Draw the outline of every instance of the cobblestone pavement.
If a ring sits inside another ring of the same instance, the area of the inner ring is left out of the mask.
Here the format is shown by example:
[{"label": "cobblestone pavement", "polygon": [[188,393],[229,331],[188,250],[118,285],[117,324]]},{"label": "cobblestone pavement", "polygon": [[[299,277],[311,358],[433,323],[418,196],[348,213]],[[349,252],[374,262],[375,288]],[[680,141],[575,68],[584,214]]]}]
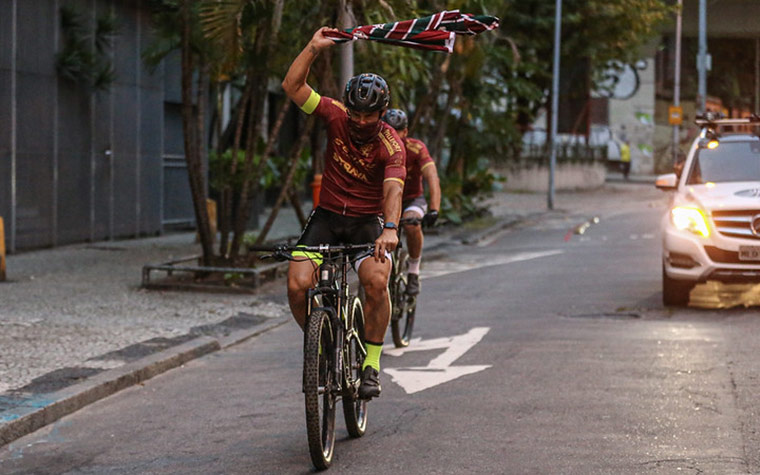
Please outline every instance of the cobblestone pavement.
[{"label": "cobblestone pavement", "polygon": [[[109,369],[125,363],[124,358],[109,358],[107,354],[146,341],[159,342],[188,335],[198,328],[237,318],[290,318],[287,304],[271,302],[271,298],[245,294],[144,290],[139,287],[142,266],[147,263],[157,263],[198,254],[193,234],[178,234],[153,238],[77,245],[8,256],[8,282],[0,284],[0,393],[24,387],[43,375],[65,368],[76,368],[80,371]],[[558,210],[581,212],[603,209],[608,196],[630,192],[632,206],[646,206],[663,201],[664,196],[650,185],[608,185],[592,192],[558,193],[555,203]],[[525,217],[546,211],[546,194],[499,193],[486,202],[496,219],[513,216]],[[293,234],[294,225],[286,217],[278,222],[283,235]],[[439,244],[448,238],[446,232],[426,238],[426,247]],[[448,231],[449,235],[463,232],[456,229]],[[556,211],[558,220],[567,213]]]},{"label": "cobblestone pavement", "polygon": [[8,281],[0,285],[0,392],[22,387],[43,374],[66,367],[79,367],[105,369],[123,364],[117,360],[87,360],[132,344],[156,338],[174,338],[188,333],[194,327],[215,323],[241,315],[254,315],[271,318],[282,317],[287,314],[286,306],[264,301],[254,295],[143,290],[139,288],[142,264],[156,263],[191,255],[198,252],[192,233],[155,238],[71,246],[8,256]]}]

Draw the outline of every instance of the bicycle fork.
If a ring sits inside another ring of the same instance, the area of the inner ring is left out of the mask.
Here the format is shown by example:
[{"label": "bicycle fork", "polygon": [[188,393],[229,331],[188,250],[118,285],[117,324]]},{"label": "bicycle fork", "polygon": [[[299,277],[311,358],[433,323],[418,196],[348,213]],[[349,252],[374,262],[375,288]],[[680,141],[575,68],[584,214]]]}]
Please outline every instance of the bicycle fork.
[{"label": "bicycle fork", "polygon": [[[324,294],[324,289],[309,289],[307,292],[307,324],[314,311],[323,311],[328,314],[332,344],[330,348],[321,347],[321,352],[330,352],[332,356],[327,358],[327,362],[330,366],[330,370],[333,375],[332,381],[326,381],[327,386],[320,389],[325,392],[339,393],[342,391],[343,359],[343,353],[345,333],[343,327],[343,323],[336,314],[336,309],[329,305],[329,301],[334,299],[334,296],[328,296]],[[313,304],[317,302],[316,296],[323,296],[323,306],[314,306]],[[304,336],[304,350],[306,347],[306,333]],[[305,388],[302,384],[302,392],[305,392]],[[333,289],[329,289],[331,294]],[[326,302],[324,297],[328,297]]]}]

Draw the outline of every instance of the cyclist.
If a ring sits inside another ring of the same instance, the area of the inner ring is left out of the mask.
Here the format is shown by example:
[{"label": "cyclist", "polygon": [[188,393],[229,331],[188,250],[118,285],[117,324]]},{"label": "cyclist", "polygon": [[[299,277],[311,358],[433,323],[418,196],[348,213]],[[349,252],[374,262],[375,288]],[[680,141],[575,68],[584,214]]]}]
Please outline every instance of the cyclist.
[{"label": "cyclist", "polygon": [[[406,167],[407,173],[402,200],[403,218],[422,218],[423,225],[427,227],[433,226],[437,219],[441,198],[441,190],[435,162],[430,155],[426,146],[422,141],[408,136],[408,121],[406,113],[399,109],[389,109],[383,119],[396,130],[403,141],[406,149]],[[410,295],[416,295],[420,292],[419,273],[424,236],[420,225],[405,225],[404,230],[406,234],[409,257],[408,262],[408,276],[406,292]],[[431,206],[429,211],[423,192],[423,177],[429,186]]]},{"label": "cyclist", "polygon": [[[312,212],[298,242],[299,245],[375,243],[374,259],[363,259],[356,264],[360,282],[365,291],[365,340],[367,355],[363,365],[359,397],[366,399],[379,396],[381,389],[379,378],[380,356],[391,310],[387,285],[391,268],[390,253],[398,243],[397,226],[400,217],[403,185],[406,173],[404,147],[396,131],[381,120],[390,99],[389,89],[384,79],[374,74],[361,74],[350,79],[344,91],[343,102],[319,95],[306,82],[311,65],[320,52],[335,43],[323,33],[337,30],[322,26],[290,66],[282,85],[285,92],[306,114],[315,114],[326,123],[328,139],[319,205]],[[295,319],[303,329],[306,319],[305,291],[315,285],[315,269],[321,255],[301,253],[313,261],[290,262],[288,274],[288,300]]]}]

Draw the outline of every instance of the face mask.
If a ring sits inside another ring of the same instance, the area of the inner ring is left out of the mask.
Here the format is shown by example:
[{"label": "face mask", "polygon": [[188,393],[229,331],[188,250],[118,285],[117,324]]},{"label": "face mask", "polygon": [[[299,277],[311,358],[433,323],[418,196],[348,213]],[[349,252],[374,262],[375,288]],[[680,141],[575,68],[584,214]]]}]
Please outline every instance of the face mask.
[{"label": "face mask", "polygon": [[363,145],[368,143],[374,139],[379,133],[382,128],[382,124],[380,120],[376,122],[368,124],[360,124],[349,119],[348,121],[349,135],[352,142],[357,145]]}]

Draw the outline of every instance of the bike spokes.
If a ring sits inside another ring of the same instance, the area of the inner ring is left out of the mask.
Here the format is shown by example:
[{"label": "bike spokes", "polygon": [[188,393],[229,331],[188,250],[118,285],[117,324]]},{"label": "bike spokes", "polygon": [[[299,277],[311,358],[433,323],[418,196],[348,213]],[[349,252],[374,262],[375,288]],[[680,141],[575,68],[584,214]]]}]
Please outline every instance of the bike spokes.
[{"label": "bike spokes", "polygon": [[304,385],[305,407],[309,448],[312,461],[317,468],[323,469],[328,468],[332,460],[335,438],[335,415],[336,383],[333,360],[335,343],[328,313],[316,309],[309,317],[306,330],[306,343],[304,353]]},{"label": "bike spokes", "polygon": [[364,331],[364,317],[361,303],[358,298],[354,298],[350,307],[352,315],[353,328],[349,329],[347,341],[344,376],[343,401],[344,418],[348,432],[353,437],[361,437],[365,432],[367,424],[367,400],[358,398],[358,388],[361,377],[361,367],[366,355],[366,351],[361,339]]}]

